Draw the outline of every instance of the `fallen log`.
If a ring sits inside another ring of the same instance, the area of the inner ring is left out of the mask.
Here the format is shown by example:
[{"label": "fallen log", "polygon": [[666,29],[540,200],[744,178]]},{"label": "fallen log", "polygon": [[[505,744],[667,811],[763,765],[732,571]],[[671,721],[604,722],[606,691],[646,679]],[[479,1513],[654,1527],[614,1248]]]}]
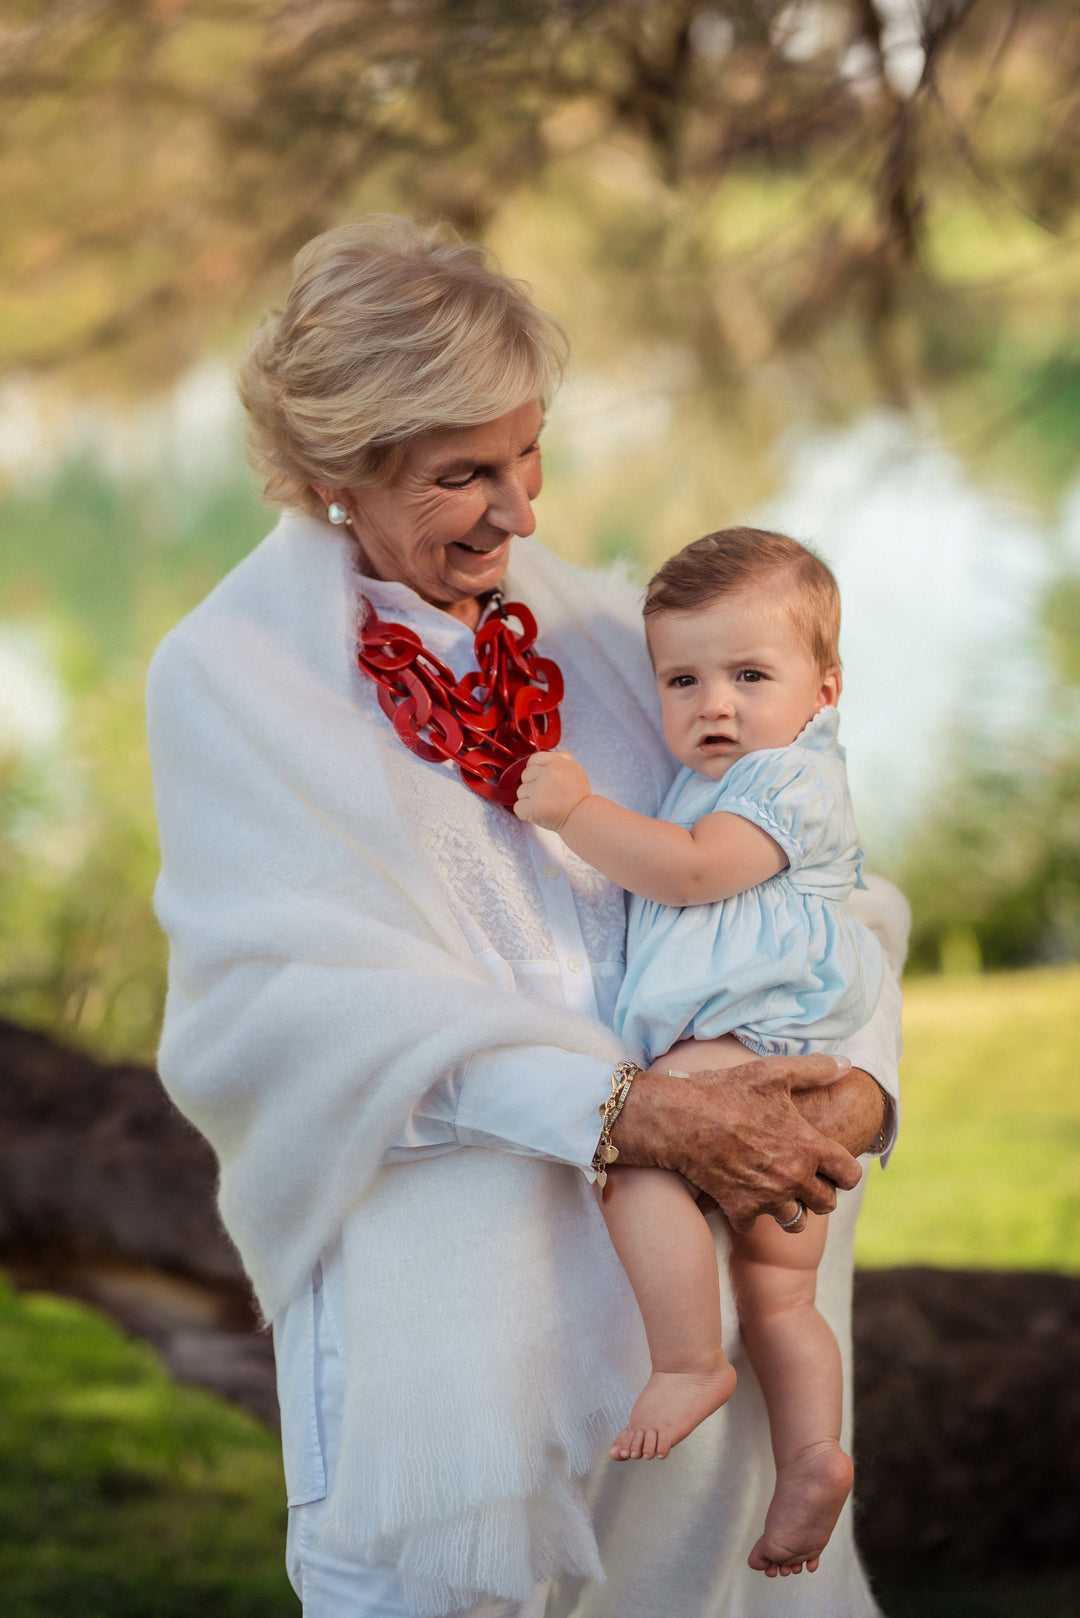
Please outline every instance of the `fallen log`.
[{"label": "fallen log", "polygon": [[899,1576],[937,1571],[969,1574],[1080,1566],[1080,1278],[1051,1273],[895,1269],[856,1273],[854,1313],[857,1540],[874,1572]]},{"label": "fallen log", "polygon": [[275,1427],[278,1417],[270,1334],[259,1330],[256,1307],[237,1255],[219,1221],[215,1208],[216,1162],[208,1145],[171,1104],[153,1071],[134,1064],[105,1065],[38,1034],[0,1020],[0,1263],[18,1285],[78,1298],[108,1312],[123,1328],[153,1344],[176,1379],[209,1387]]}]

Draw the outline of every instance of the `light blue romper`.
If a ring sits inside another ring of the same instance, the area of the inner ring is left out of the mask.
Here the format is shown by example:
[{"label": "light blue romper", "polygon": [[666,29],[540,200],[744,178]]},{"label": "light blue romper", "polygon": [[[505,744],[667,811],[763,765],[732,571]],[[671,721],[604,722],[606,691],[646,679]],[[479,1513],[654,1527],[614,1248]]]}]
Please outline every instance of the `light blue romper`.
[{"label": "light blue romper", "polygon": [[715,810],[736,814],[763,828],[788,856],[788,868],[766,881],[719,902],[678,908],[632,897],[627,940],[627,970],[615,1010],[614,1027],[623,1040],[653,1061],[683,1037],[712,1038],[730,1032],[757,1054],[794,1054],[832,1049],[867,1023],[875,1009],[882,981],[882,957],[875,937],[849,916],[844,901],[861,880],[862,855],[847,785],[843,749],[837,744],[837,708],[822,708],[790,746],[747,754],[717,782],[684,766],[668,792],[657,818],[688,828]]}]

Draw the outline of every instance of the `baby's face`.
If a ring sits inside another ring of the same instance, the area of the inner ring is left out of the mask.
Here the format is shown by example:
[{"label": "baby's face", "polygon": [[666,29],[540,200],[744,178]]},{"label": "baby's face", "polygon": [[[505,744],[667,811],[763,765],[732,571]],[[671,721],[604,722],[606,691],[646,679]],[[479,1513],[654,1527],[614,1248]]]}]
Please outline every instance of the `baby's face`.
[{"label": "baby's face", "polygon": [[756,751],[791,744],[816,712],[837,700],[842,683],[838,667],[822,675],[797,636],[783,607],[752,593],[724,598],[699,611],[660,612],[647,620],[647,634],[657,682],[667,743],[677,761],[714,780],[723,777],[738,758]]}]

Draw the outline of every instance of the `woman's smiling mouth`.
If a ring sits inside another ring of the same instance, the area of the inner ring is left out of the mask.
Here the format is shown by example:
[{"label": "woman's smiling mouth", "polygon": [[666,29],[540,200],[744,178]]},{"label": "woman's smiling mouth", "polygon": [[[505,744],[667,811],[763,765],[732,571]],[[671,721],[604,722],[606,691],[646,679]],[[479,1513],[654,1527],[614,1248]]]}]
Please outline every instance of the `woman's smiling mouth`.
[{"label": "woman's smiling mouth", "polygon": [[487,557],[492,557],[506,549],[510,541],[509,536],[495,545],[485,547],[471,544],[464,541],[453,541],[453,547],[463,550],[472,555]]}]

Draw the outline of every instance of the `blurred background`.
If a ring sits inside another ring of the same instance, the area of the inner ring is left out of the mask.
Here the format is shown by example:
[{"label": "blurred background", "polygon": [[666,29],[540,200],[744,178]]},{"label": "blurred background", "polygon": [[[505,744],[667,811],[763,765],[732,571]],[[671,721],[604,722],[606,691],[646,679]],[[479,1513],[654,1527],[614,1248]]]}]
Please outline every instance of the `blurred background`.
[{"label": "blurred background", "polygon": [[[0,29],[0,256],[5,290],[0,340],[0,1018],[104,1060],[152,1064],[163,993],[164,953],[150,907],[157,855],[141,713],[145,665],[157,640],[273,525],[247,473],[232,371],[259,312],[283,296],[291,255],[315,232],[373,210],[444,219],[483,240],[571,330],[574,368],[547,426],[539,537],[576,562],[622,562],[637,579],[692,537],[734,521],[782,527],[823,551],[845,596],[843,737],[869,862],[902,885],[913,905],[904,1137],[890,1168],[870,1185],[858,1249],[861,1263],[1080,1274],[1080,1112],[1075,1083],[1080,995],[1080,23],[1073,0],[128,0],[9,0]],[[127,1589],[107,1554],[76,1575],[59,1540],[29,1557],[29,1526],[7,1576],[26,1613],[193,1613],[211,1589],[190,1570]],[[105,1366],[104,1326],[56,1300],[8,1296],[0,1323],[40,1381],[33,1410],[73,1413],[80,1352]],[[190,1415],[169,1417],[202,1438],[148,1437],[138,1500],[199,1474],[238,1448]],[[274,1566],[212,1587],[219,1613],[293,1611]],[[277,1559],[273,1447],[251,1428],[254,1512]],[[13,1430],[0,1429],[0,1510],[22,1510],[1,1479],[27,1462]],[[1014,1608],[999,1591],[940,1611],[1042,1612],[1030,1591]],[[115,1462],[88,1442],[83,1504]],[[136,1409],[100,1386],[101,1434]],[[160,1387],[147,1359],[145,1402],[199,1397]]]}]

